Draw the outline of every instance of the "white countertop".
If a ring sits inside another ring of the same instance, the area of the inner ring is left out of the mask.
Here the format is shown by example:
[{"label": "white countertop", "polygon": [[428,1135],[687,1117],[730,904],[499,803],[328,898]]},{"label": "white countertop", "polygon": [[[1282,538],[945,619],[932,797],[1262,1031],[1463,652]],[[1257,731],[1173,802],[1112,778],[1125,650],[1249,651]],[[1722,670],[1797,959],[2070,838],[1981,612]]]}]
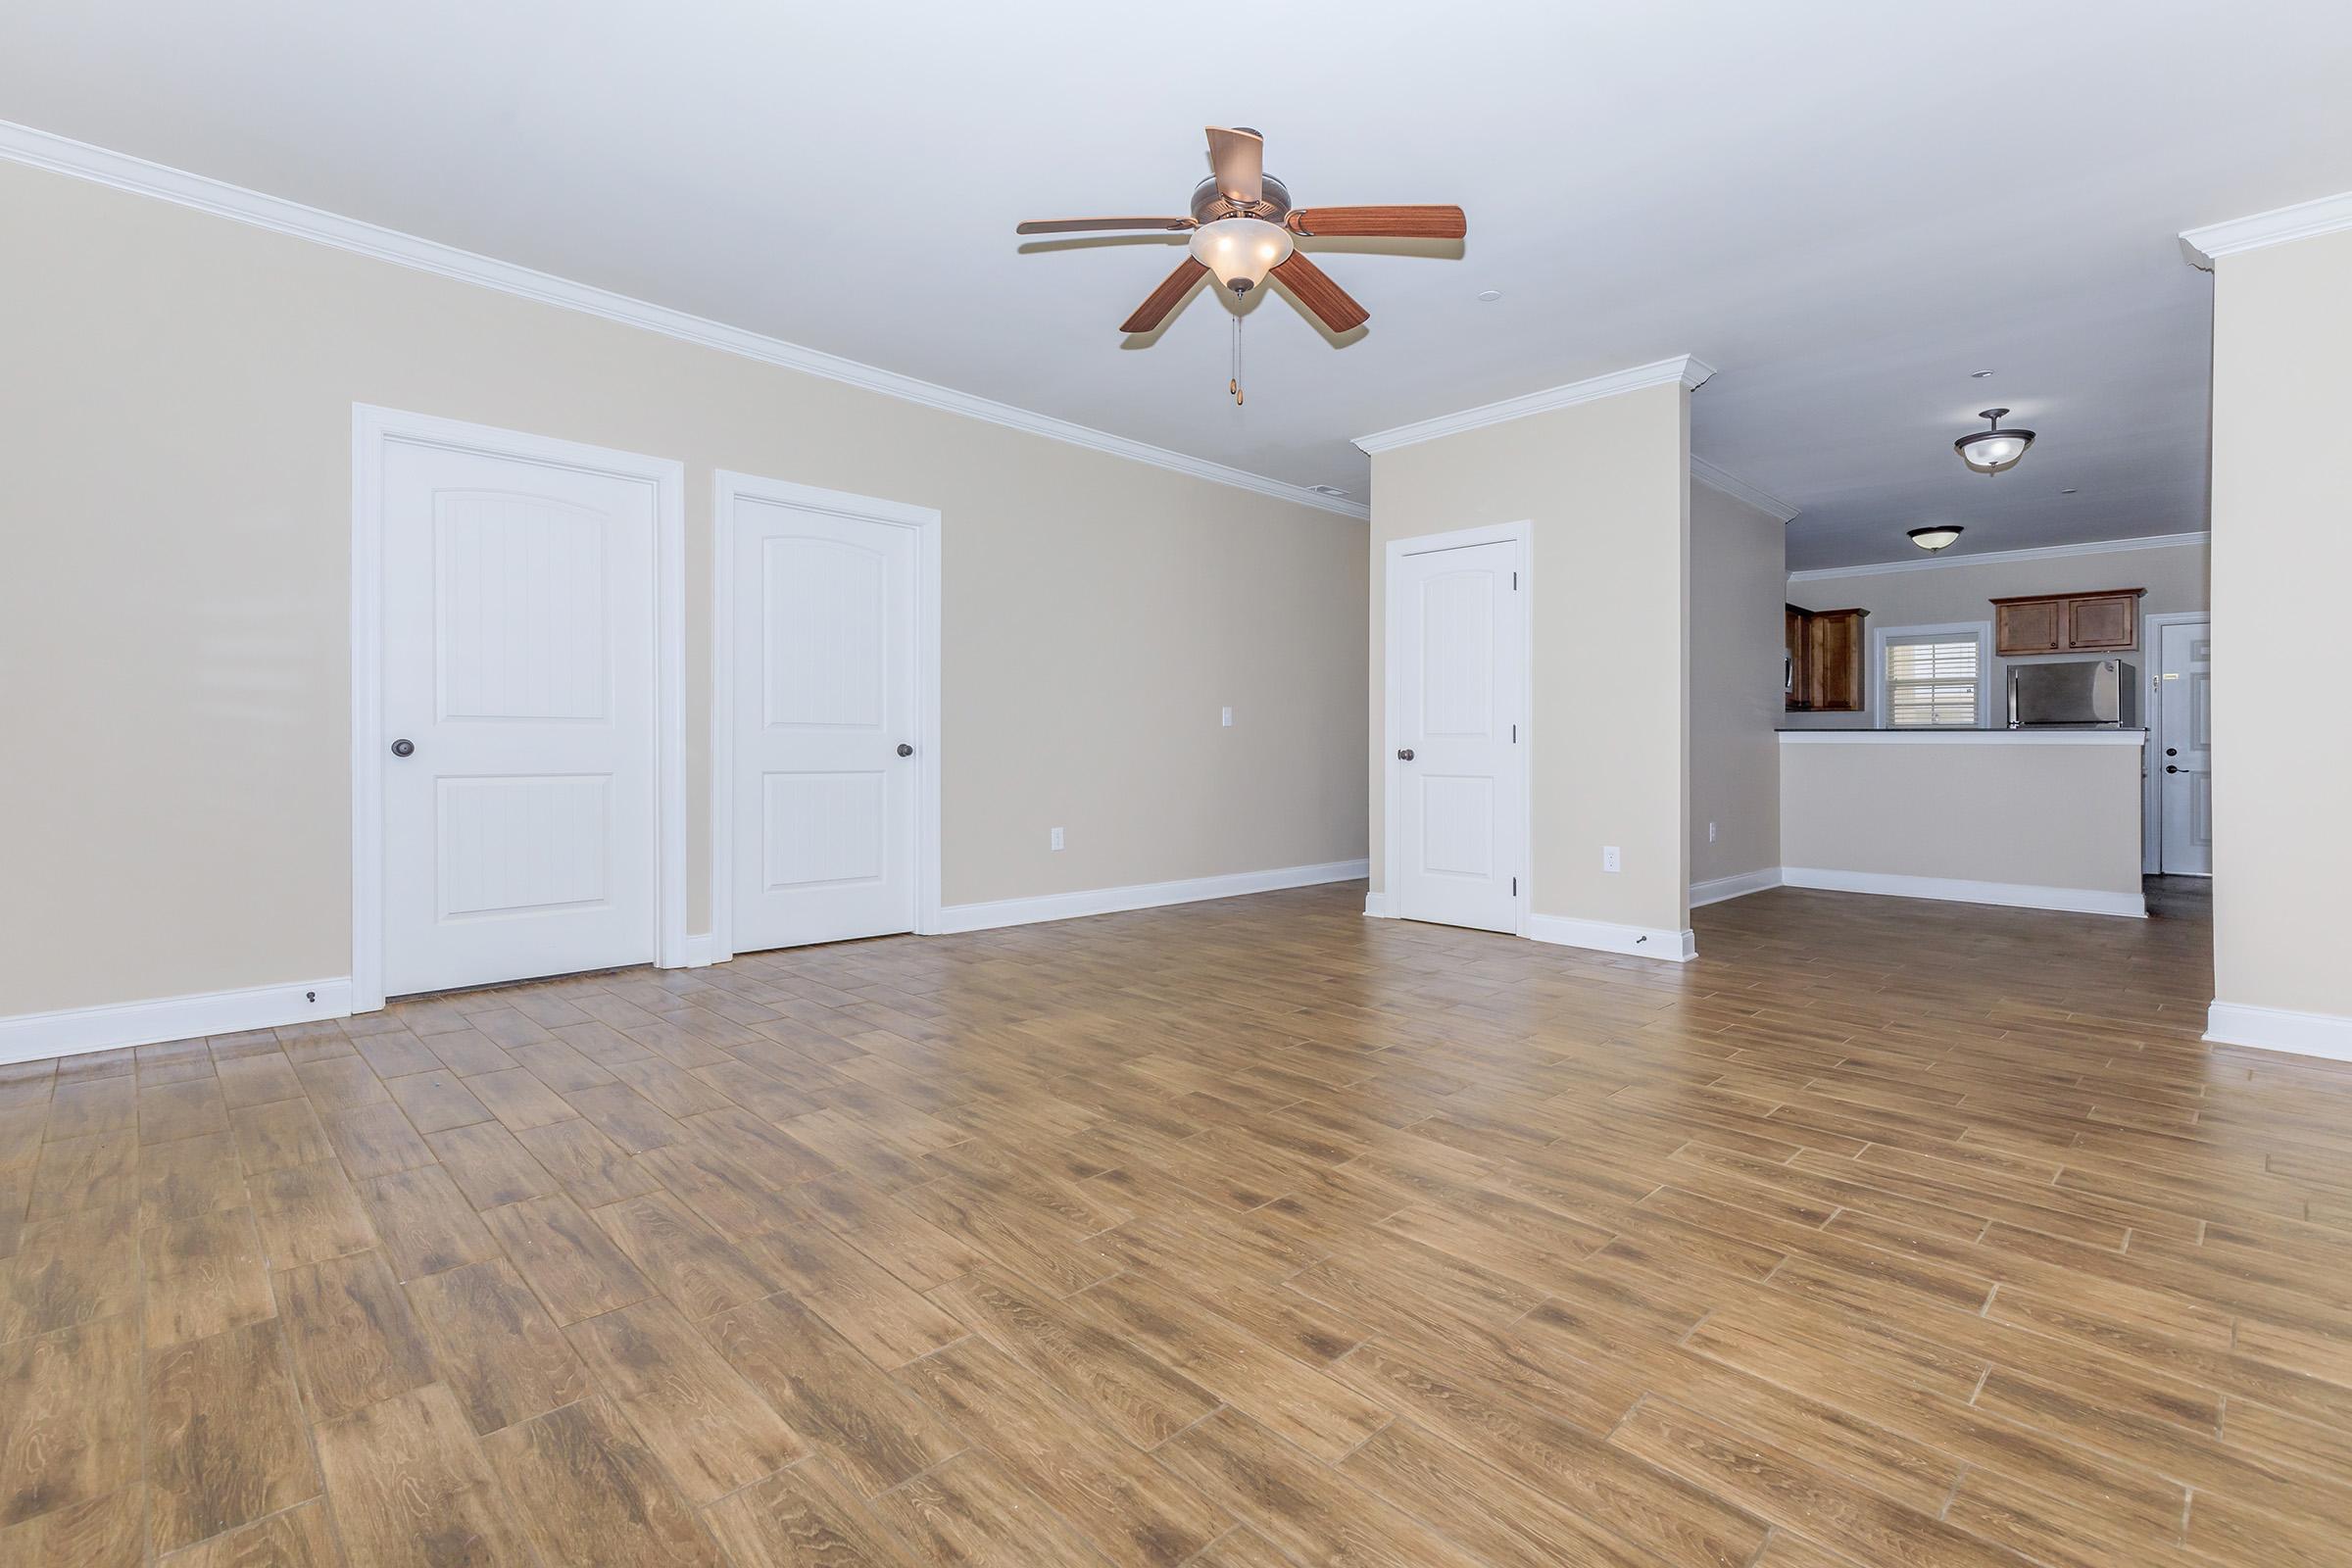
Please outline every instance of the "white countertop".
[{"label": "white countertop", "polygon": [[2005,729],[1916,729],[1822,728],[1779,730],[1783,743],[1811,744],[1972,745],[1977,744],[2054,746],[2145,746],[2149,734],[2145,729],[2043,728],[2019,730]]}]

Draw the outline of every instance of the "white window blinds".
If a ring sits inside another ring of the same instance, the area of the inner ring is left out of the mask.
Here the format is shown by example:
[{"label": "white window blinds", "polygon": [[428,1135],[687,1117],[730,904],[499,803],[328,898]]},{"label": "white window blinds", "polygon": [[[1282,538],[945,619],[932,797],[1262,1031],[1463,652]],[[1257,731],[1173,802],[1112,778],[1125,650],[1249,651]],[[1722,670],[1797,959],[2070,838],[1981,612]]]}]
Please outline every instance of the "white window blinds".
[{"label": "white window blinds", "polygon": [[1942,635],[1888,639],[1886,648],[1886,722],[1891,727],[1968,727],[1978,723],[1980,683],[1983,677],[1980,644],[1973,636]]}]

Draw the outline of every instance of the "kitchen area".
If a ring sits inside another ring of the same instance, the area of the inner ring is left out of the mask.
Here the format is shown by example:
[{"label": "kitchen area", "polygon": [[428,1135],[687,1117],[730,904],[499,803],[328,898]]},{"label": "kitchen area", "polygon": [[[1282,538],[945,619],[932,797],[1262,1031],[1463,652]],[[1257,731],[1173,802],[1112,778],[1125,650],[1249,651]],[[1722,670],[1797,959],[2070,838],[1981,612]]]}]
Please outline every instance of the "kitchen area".
[{"label": "kitchen area", "polygon": [[[1938,571],[1798,574],[1829,580],[1785,607],[1784,711],[1780,732],[1782,882],[1790,886],[2144,917],[2141,879],[2156,841],[2149,818],[2166,801],[2149,766],[2150,710],[2192,696],[2180,672],[2150,669],[2148,640],[2184,614],[2149,614],[2144,587],[1966,594],[1949,564]],[[1989,564],[1969,571],[1979,589],[2021,586]],[[2189,757],[2171,747],[2173,774],[2208,766],[2201,746]],[[2200,721],[2205,691],[2200,674],[2192,694]]]}]

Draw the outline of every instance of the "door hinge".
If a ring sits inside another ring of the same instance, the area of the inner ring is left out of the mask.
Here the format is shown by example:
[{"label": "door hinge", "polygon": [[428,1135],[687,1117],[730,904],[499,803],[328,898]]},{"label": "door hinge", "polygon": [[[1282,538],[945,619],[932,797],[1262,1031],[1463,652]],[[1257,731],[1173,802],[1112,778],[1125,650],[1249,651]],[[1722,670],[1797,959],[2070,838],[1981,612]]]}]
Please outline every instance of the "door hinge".
[{"label": "door hinge", "polygon": [[1516,897],[1518,890],[1518,880],[1515,876],[1511,878],[1511,892],[1512,896]]},{"label": "door hinge", "polygon": [[1511,730],[1511,740],[1512,744],[1516,744],[1518,739],[1518,726],[1514,723],[1510,726]]},{"label": "door hinge", "polygon": [[1515,569],[1512,574],[1512,587],[1515,592],[1519,586],[1519,573]]}]

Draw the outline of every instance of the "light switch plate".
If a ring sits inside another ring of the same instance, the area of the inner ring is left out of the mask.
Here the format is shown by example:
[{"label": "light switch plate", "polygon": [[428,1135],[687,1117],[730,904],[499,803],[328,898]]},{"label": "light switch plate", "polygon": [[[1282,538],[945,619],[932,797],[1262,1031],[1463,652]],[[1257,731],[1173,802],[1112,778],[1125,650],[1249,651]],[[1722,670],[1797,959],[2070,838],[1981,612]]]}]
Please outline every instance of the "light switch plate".
[{"label": "light switch plate", "polygon": [[1051,829],[1050,845],[1051,851],[1059,852],[1064,849],[1064,829],[1058,825]]},{"label": "light switch plate", "polygon": [[1228,705],[1221,710],[1221,721],[1223,727],[1232,727],[1234,723],[1234,709]]}]

